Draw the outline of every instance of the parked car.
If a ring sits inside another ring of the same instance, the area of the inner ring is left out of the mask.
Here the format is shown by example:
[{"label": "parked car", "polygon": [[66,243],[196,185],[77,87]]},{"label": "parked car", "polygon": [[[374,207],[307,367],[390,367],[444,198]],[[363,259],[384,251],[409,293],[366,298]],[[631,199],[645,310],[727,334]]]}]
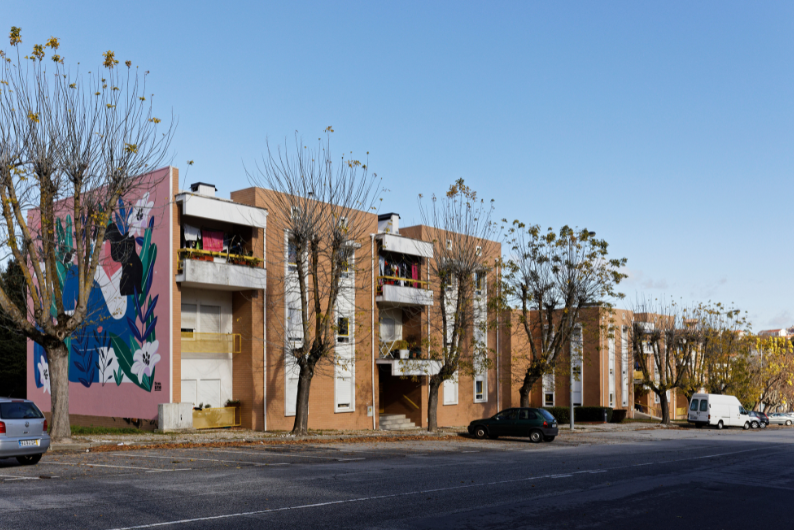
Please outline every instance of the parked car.
[{"label": "parked car", "polygon": [[749,415],[751,419],[751,428],[766,428],[769,423],[769,418],[765,414],[761,412],[751,411]]},{"label": "parked car", "polygon": [[773,413],[769,415],[769,420],[771,424],[774,424],[790,426],[794,423],[794,418],[792,415],[784,413]]},{"label": "parked car", "polygon": [[694,394],[691,400],[688,414],[687,421],[698,427],[705,425],[713,426],[719,429],[730,426],[736,426],[748,429],[752,427],[752,419],[735,396],[714,394]]},{"label": "parked car", "polygon": [[478,438],[497,438],[501,436],[527,436],[534,444],[543,441],[552,442],[558,434],[558,426],[557,421],[551,413],[544,409],[536,408],[512,408],[501,411],[491,418],[472,421],[468,428],[468,432]]},{"label": "parked car", "polygon": [[49,449],[50,439],[47,429],[47,422],[43,414],[33,402],[24,399],[0,398],[0,458],[8,458],[15,457],[20,464],[31,465],[38,463],[44,453]]}]

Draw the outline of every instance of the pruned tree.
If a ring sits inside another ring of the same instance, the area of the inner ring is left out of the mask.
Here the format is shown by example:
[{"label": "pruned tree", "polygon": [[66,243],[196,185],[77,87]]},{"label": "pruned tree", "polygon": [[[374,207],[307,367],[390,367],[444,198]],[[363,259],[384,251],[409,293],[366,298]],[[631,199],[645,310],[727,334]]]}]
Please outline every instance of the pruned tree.
[{"label": "pruned tree", "polygon": [[[25,337],[19,331],[13,320],[8,317],[0,306],[0,396],[23,398],[27,397],[26,388],[26,356],[27,350]],[[21,267],[16,260],[12,259],[6,262],[5,270],[0,275],[0,283],[3,289],[13,300],[16,307],[25,307],[27,296],[25,282]]]},{"label": "pruned tree", "polygon": [[[357,248],[370,248],[369,235],[373,230],[371,218],[382,191],[377,174],[369,172],[366,162],[342,157],[334,162],[330,147],[330,135],[334,130],[329,126],[325,131],[325,142],[318,138],[317,149],[308,149],[296,135],[293,152],[286,144],[275,151],[267,143],[267,152],[254,171],[247,171],[250,182],[267,190],[263,197],[269,213],[269,224],[285,229],[287,269],[270,290],[268,299],[279,301],[268,307],[269,322],[281,327],[283,343],[276,345],[285,351],[286,368],[299,370],[295,419],[292,433],[299,436],[308,433],[309,399],[312,380],[318,367],[326,361],[353,363],[354,359],[334,355],[340,335],[346,337],[345,347],[355,346],[356,337],[366,333],[356,333],[355,318],[356,308],[355,289],[343,289],[349,273],[359,278],[372,264],[370,259],[355,259]],[[268,258],[274,265],[268,270],[275,271],[284,267],[283,254],[272,250]]]},{"label": "pruned tree", "polygon": [[520,379],[520,407],[530,407],[530,393],[534,385],[546,374],[551,374],[570,345],[573,331],[580,322],[580,315],[584,307],[598,304],[609,310],[611,300],[624,297],[615,289],[626,276],[620,269],[626,264],[626,259],[609,258],[607,241],[595,238],[595,233],[585,229],[577,230],[564,225],[556,234],[551,228],[544,232],[539,225],[528,226],[519,221],[514,221],[507,234],[508,256],[504,265],[503,291],[506,303],[518,308],[517,322],[513,322],[513,333],[519,334],[529,348],[513,348],[514,363],[521,371],[514,375]]},{"label": "pruned tree", "polygon": [[493,240],[498,233],[498,225],[491,220],[494,209],[493,200],[489,202],[479,198],[476,192],[466,185],[463,179],[458,179],[443,197],[432,196],[429,205],[419,202],[421,216],[433,246],[433,257],[429,259],[429,277],[431,285],[436,286],[437,304],[427,308],[433,313],[430,320],[441,340],[430,337],[426,342],[428,366],[440,365],[440,369],[429,377],[428,408],[428,431],[436,431],[438,427],[437,413],[439,389],[443,383],[459,374],[475,375],[486,371],[491,363],[487,346],[488,310],[489,302],[477,283],[486,281],[487,271],[492,270],[497,258]]},{"label": "pruned tree", "polygon": [[[100,71],[83,75],[64,66],[64,58],[58,54],[60,42],[52,36],[45,45],[35,44],[32,53],[23,57],[18,47],[22,41],[19,28],[12,27],[10,34],[11,54],[0,52],[2,76],[0,98],[0,194],[2,213],[0,232],[3,250],[20,264],[30,302],[23,305],[0,284],[0,305],[16,329],[42,346],[48,359],[52,406],[52,437],[56,440],[68,439],[71,433],[69,419],[68,338],[83,325],[90,313],[89,296],[101,258],[107,228],[120,200],[142,183],[133,177],[149,171],[163,161],[172,138],[173,123],[161,134],[142,75],[127,61],[126,70],[120,73],[113,51],[106,51]],[[64,283],[67,266],[78,278],[74,299],[65,299]],[[63,230],[62,218],[68,214],[74,221]],[[47,47],[53,54],[45,62]]]},{"label": "pruned tree", "polygon": [[673,301],[642,300],[633,307],[632,323],[629,327],[629,340],[634,358],[639,365],[643,376],[642,385],[655,393],[659,401],[661,412],[661,423],[669,424],[671,420],[668,392],[683,387],[688,375],[689,361],[702,347],[704,333],[698,307],[688,308],[680,306]]}]

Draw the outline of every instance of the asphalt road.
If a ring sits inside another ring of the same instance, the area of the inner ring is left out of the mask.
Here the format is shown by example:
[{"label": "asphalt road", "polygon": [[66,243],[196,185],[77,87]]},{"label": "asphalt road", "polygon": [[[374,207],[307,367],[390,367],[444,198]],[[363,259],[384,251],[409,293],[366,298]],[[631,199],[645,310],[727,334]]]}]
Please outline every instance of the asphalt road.
[{"label": "asphalt road", "polygon": [[201,528],[299,528],[468,529],[513,528],[724,529],[794,529],[794,515],[788,509],[794,485],[794,429],[772,428],[762,431],[660,430],[577,440],[573,434],[539,446],[520,440],[379,443],[154,450],[103,453],[46,455],[36,467],[17,466],[14,460],[0,460],[0,529],[55,528]]}]

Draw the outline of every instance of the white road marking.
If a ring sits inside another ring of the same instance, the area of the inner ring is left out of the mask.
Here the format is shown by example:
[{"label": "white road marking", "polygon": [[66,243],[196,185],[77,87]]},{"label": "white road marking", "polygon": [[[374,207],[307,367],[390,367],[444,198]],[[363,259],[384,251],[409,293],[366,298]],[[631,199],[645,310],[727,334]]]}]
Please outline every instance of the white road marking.
[{"label": "white road marking", "polygon": [[460,453],[478,453],[481,451],[463,451]]},{"label": "white road marking", "polygon": [[135,466],[124,466],[108,465],[98,464],[76,463],[50,462],[40,462],[39,465],[60,465],[71,466],[94,467],[106,467],[110,468],[131,469],[153,471],[172,471],[170,470],[165,470],[157,468],[151,468]]},{"label": "white road marking", "polygon": [[571,474],[560,474],[558,475],[550,475],[549,478],[557,479],[558,478],[565,478],[574,476]]},{"label": "white road marking", "polygon": [[216,450],[207,451],[210,452],[221,452],[237,454],[250,454],[262,456],[276,456],[289,457],[308,458],[323,459],[332,460],[338,457],[324,456],[298,455],[290,453],[273,452],[265,451],[246,451],[224,450]]},{"label": "white road marking", "polygon": [[0,475],[0,477],[7,477],[11,479],[9,480],[37,480],[40,478],[38,477],[29,477],[13,475]]}]

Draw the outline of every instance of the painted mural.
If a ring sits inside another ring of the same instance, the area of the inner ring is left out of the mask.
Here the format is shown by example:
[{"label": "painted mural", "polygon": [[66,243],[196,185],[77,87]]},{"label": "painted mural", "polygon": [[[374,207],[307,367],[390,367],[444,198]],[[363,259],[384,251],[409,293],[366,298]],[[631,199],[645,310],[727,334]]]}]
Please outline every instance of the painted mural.
[{"label": "painted mural", "polygon": [[[70,411],[74,414],[144,418],[157,417],[157,403],[168,402],[170,383],[170,351],[168,263],[169,206],[170,190],[169,173],[166,168],[144,178],[152,187],[143,186],[137,196],[122,198],[107,227],[102,259],[97,269],[89,299],[89,309],[85,324],[66,340],[69,350]],[[58,277],[63,293],[63,304],[67,311],[74,309],[78,293],[78,270],[70,252],[74,245],[73,219],[67,214],[56,224],[56,239],[58,247]],[[32,350],[32,382],[29,377],[28,395],[48,411],[50,387],[48,363],[45,351],[40,345],[30,342],[28,350]],[[38,392],[31,392],[31,381]],[[55,315],[54,303],[50,311]]]}]

